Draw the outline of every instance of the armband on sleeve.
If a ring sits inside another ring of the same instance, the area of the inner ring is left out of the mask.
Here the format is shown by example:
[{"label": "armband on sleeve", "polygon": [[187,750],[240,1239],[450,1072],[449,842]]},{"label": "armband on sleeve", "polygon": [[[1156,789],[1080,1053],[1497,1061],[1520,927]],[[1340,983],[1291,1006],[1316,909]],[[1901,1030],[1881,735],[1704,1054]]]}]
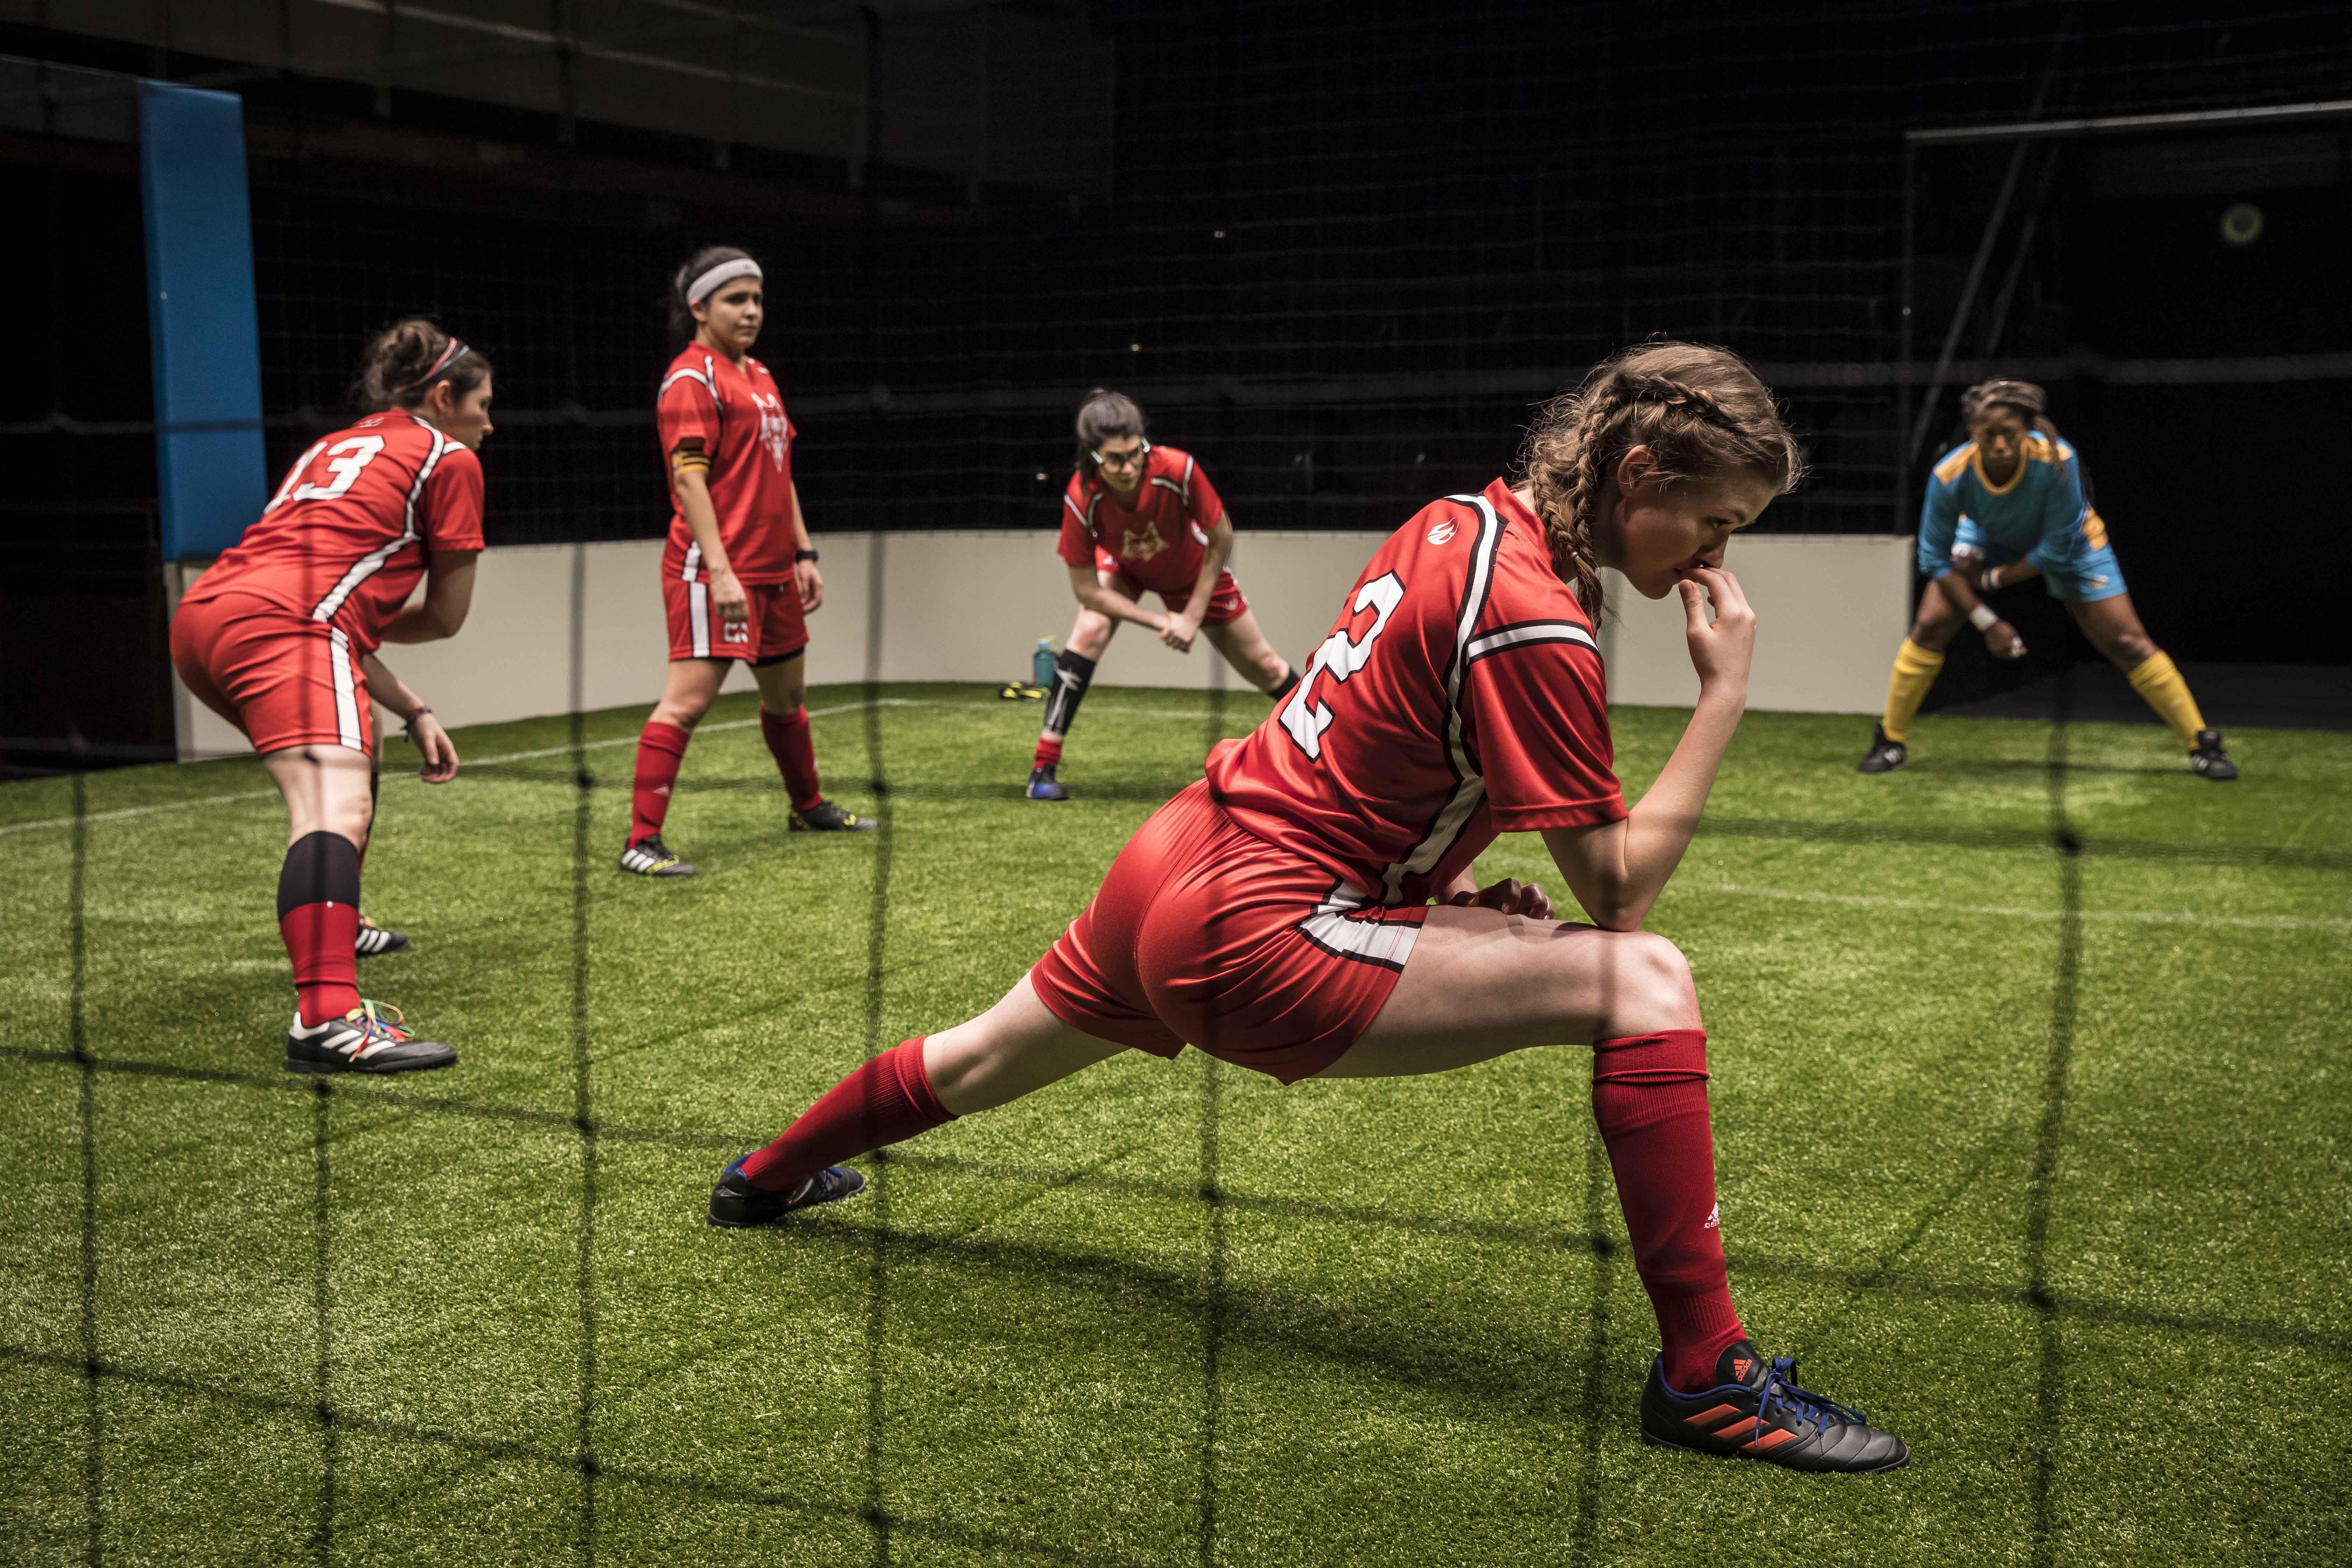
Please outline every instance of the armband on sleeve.
[{"label": "armband on sleeve", "polygon": [[711,465],[699,437],[688,437],[681,438],[670,455],[670,464],[674,476],[693,472],[707,472]]}]

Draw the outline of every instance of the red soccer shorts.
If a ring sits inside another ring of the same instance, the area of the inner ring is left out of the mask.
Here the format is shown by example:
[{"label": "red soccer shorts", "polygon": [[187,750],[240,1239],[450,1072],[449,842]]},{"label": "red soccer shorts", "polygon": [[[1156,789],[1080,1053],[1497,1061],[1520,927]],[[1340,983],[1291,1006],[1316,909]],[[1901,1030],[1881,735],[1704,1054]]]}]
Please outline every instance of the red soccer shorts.
[{"label": "red soccer shorts", "polygon": [[1187,1042],[1223,1060],[1266,1073],[1287,1084],[1315,1074],[1344,1054],[1372,1023],[1402,973],[1428,908],[1367,906],[1361,895],[1328,871],[1272,847],[1238,827],[1213,801],[1203,780],[1187,788],[1148,820],[1118,855],[1093,901],[1030,972],[1039,999],[1064,1023],[1097,1037],[1171,1058]]},{"label": "red soccer shorts", "polygon": [[[1219,626],[1231,622],[1248,610],[1247,601],[1229,570],[1221,570],[1202,624]],[[1139,604],[1147,590],[1139,582],[1121,568],[1118,559],[1098,547],[1095,552],[1097,573],[1109,574],[1109,586]],[[1189,604],[1192,590],[1190,584],[1176,593],[1152,589],[1170,611],[1181,614]]]},{"label": "red soccer shorts", "polygon": [[698,575],[690,583],[667,572],[662,578],[672,661],[698,658],[764,662],[786,657],[803,649],[809,640],[796,581],[772,584],[744,584],[749,611],[748,620],[732,628],[723,622],[711,603],[709,584]]},{"label": "red soccer shorts", "polygon": [[373,749],[373,706],[356,653],[344,632],[250,595],[232,593],[180,607],[173,619],[170,641],[174,667],[194,696],[242,730],[259,754],[307,744],[337,745],[365,752]]}]

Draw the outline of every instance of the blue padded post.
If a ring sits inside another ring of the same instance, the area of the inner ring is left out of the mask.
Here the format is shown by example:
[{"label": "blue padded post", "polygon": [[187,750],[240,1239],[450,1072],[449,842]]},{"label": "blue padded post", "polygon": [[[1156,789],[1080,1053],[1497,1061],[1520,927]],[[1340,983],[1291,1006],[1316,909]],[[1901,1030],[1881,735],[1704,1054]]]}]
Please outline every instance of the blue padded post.
[{"label": "blue padded post", "polygon": [[267,498],[253,262],[240,98],[143,79],[140,84],[142,186],[145,232],[163,555],[168,561],[216,554],[229,548],[258,515]]}]

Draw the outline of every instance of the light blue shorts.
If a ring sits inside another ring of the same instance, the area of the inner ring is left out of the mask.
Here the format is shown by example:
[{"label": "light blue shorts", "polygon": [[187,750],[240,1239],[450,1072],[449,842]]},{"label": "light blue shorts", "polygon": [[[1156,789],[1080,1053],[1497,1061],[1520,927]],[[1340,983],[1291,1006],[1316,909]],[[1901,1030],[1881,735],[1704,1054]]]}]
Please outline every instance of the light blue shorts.
[{"label": "light blue shorts", "polygon": [[[2072,536],[2066,562],[2056,569],[2044,564],[2042,575],[2050,596],[2069,603],[2091,603],[2127,593],[2117,558],[2106,536],[2104,521],[2093,509]],[[2012,550],[1997,542],[1989,542],[1974,519],[1963,516],[1958,522],[1953,551],[1972,550],[1983,555],[1990,565],[2007,565],[2022,559],[2028,552]]]}]

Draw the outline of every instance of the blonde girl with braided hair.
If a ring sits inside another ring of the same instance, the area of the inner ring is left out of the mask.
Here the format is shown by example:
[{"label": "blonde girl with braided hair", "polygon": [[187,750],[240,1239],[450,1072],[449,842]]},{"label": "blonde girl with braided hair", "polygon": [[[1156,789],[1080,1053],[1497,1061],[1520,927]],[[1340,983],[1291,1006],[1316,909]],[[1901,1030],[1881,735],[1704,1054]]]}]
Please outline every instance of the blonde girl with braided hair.
[{"label": "blonde girl with braided hair", "polygon": [[1993,593],[2040,575],[2098,651],[2115,664],[2181,742],[2194,773],[2217,783],[2236,779],[2238,772],[2172,660],[2147,634],[2137,616],[2077,452],[2051,422],[2042,388],[2022,381],[1992,380],[1969,387],[1960,401],[1967,438],[1938,460],[1928,478],[1917,536],[1917,565],[1927,580],[1909,634],[1895,655],[1885,709],[1857,771],[1870,775],[1892,772],[1906,763],[1908,730],[1963,621],[1978,628],[1995,658],[2017,658],[2027,650],[2015,629],[1988,603]]},{"label": "blonde girl with braided hair", "polygon": [[[1639,1402],[1640,1430],[1650,1442],[1811,1471],[1892,1469],[1908,1448],[1854,1412],[1795,1386],[1792,1363],[1759,1355],[1732,1304],[1720,1238],[1701,1019],[1688,964],[1672,943],[1640,928],[1685,849],[1743,708],[1756,621],[1723,558],[1729,540],[1800,478],[1803,461],[1768,391],[1737,356],[1720,349],[1658,342],[1615,356],[1538,413],[1517,477],[1428,504],[1391,537],[1345,595],[1293,691],[1252,734],[1213,750],[1202,777],[1154,814],[1117,857],[1095,899],[1034,968],[984,1015],[878,1054],[816,1102],[773,1142],[728,1165],[710,1196],[711,1224],[764,1226],[862,1190],[864,1177],[840,1162],[994,1108],[1129,1049],[1171,1058],[1186,1045],[1285,1082],[1439,1073],[1525,1048],[1593,1050],[1592,1101],[1664,1345]],[[1615,780],[1595,618],[1604,565],[1652,599],[1679,595],[1701,695],[1685,736],[1654,784],[1629,811]],[[1538,832],[1586,921],[1559,921],[1543,889],[1507,879],[1480,889],[1471,871],[1500,832]]]}]

